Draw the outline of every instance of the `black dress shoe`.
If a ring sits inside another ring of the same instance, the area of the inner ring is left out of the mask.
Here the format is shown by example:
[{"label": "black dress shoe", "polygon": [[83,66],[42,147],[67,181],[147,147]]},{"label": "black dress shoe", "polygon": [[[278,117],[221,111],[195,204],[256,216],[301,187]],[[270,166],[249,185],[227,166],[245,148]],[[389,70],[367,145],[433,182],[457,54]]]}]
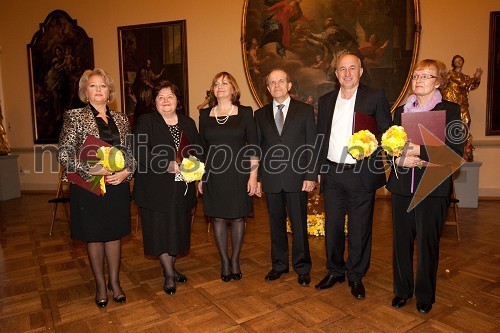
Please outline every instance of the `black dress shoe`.
[{"label": "black dress shoe", "polygon": [[298,277],[298,282],[300,285],[307,286],[309,285],[311,281],[310,275],[309,273],[305,273],[303,274],[299,274]]},{"label": "black dress shoe", "polygon": [[[172,295],[176,293],[175,277],[165,277],[164,288],[164,292],[170,295]],[[169,280],[173,282],[173,285],[170,285],[169,287],[168,282]]]},{"label": "black dress shoe", "polygon": [[290,271],[288,269],[280,271],[278,271],[273,269],[265,276],[265,280],[266,280],[270,281],[279,279],[282,274],[286,274]]},{"label": "black dress shoe", "polygon": [[406,305],[408,299],[397,297],[399,296],[395,296],[392,300],[392,307],[396,308],[400,308]]},{"label": "black dress shoe", "polygon": [[239,273],[232,273],[231,276],[233,280],[240,280],[242,278],[242,274],[241,272]]},{"label": "black dress shoe", "polygon": [[349,281],[349,283],[348,283],[351,288],[351,294],[358,299],[361,299],[365,297],[365,289],[363,283],[360,281]]},{"label": "black dress shoe", "polygon": [[335,276],[328,274],[314,287],[319,290],[326,289],[333,287],[336,283],[341,283],[345,281],[345,276]]},{"label": "black dress shoe", "polygon": [[112,288],[110,283],[108,281],[108,288],[113,294],[113,300],[118,303],[122,303],[126,302],[126,298],[125,294],[121,294],[115,297],[114,294],[113,288]]},{"label": "black dress shoe", "polygon": [[425,304],[417,302],[417,303],[416,307],[419,312],[424,314],[429,312],[432,308],[432,304]]},{"label": "black dress shoe", "polygon": [[102,308],[106,307],[108,303],[108,299],[102,299],[98,300],[96,299],[95,301],[97,306],[100,308]]}]

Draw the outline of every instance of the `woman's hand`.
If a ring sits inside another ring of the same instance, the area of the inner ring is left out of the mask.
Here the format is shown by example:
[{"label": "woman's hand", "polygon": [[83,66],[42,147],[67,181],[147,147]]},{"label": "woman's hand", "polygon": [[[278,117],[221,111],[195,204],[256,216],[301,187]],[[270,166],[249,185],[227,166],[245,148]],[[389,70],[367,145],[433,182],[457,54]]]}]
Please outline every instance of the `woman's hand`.
[{"label": "woman's hand", "polygon": [[118,185],[120,184],[131,174],[129,170],[128,169],[124,169],[118,172],[114,172],[107,176],[105,178],[106,183],[112,185]]},{"label": "woman's hand", "polygon": [[100,164],[96,164],[89,169],[89,174],[92,175],[97,175],[104,176],[111,175],[112,172],[105,168]]},{"label": "woman's hand", "polygon": [[257,182],[257,177],[251,174],[247,183],[247,191],[249,196],[252,196],[257,194],[258,187]]},{"label": "woman's hand", "polygon": [[198,181],[197,185],[198,191],[199,193],[203,195],[203,190],[202,183],[203,183],[202,181]]},{"label": "woman's hand", "polygon": [[176,174],[179,173],[180,173],[180,171],[178,163],[174,160],[172,161],[170,161],[168,166],[167,168],[167,172]]},{"label": "woman's hand", "polygon": [[399,166],[409,168],[417,167],[421,167],[425,162],[425,161],[420,159],[419,157],[410,155],[405,155],[407,156],[402,156],[395,159],[395,163]]},{"label": "woman's hand", "polygon": [[405,153],[406,156],[419,156],[420,154],[420,145],[415,144],[410,142],[404,153]]}]

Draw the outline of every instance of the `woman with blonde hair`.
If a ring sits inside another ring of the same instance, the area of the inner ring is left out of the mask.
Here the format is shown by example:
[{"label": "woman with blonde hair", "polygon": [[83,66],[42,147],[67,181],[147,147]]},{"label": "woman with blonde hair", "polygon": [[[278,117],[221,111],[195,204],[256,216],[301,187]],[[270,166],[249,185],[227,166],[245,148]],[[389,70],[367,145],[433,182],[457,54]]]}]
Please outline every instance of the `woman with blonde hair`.
[{"label": "woman with blonde hair", "polygon": [[[127,300],[120,283],[119,275],[121,256],[121,239],[131,233],[130,220],[130,192],[129,183],[135,170],[135,161],[132,155],[131,143],[127,139],[131,132],[128,120],[124,114],[111,110],[107,104],[112,101],[115,95],[115,86],[111,77],[102,69],[97,68],[84,72],[79,82],[79,97],[87,105],[82,108],[69,110],[64,113],[64,121],[59,141],[58,159],[64,168],[62,179],[67,180],[67,172],[75,172],[85,180],[89,180],[93,176],[104,176],[106,184],[106,192],[102,197],[74,184],[70,184],[71,202],[71,239],[87,242],[87,251],[96,286],[95,303],[101,308],[106,306],[108,302],[105,277],[104,259],[106,258],[108,269],[108,279],[107,288],[111,291],[115,302],[122,303]],[[98,164],[91,167],[87,162],[79,159],[77,155],[85,140],[90,134],[121,150],[125,157],[125,167],[121,171],[113,172]]]}]

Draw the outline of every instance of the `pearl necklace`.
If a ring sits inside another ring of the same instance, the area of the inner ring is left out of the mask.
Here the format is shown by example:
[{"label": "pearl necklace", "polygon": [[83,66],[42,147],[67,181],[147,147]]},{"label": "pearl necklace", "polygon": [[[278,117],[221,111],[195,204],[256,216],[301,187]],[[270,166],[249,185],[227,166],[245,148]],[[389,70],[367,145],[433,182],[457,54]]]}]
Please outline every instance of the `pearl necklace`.
[{"label": "pearl necklace", "polygon": [[226,123],[228,120],[230,116],[234,110],[234,106],[233,104],[229,112],[226,116],[222,116],[221,118],[218,117],[217,110],[218,106],[215,106],[214,108],[214,112],[215,118],[218,124],[222,125]]}]

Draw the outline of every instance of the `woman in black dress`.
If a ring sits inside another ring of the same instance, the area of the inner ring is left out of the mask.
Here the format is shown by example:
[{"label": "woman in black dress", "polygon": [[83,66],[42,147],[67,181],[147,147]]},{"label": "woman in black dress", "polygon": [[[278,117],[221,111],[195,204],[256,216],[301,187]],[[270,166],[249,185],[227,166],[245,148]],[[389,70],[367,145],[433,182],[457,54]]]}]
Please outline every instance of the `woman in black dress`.
[{"label": "woman in black dress", "polygon": [[[405,306],[407,301],[415,294],[417,300],[416,307],[420,313],[429,313],[435,300],[436,284],[438,269],[440,235],[446,219],[452,185],[451,175],[445,179],[413,208],[408,210],[422,179],[430,155],[429,151],[433,152],[435,156],[444,155],[437,150],[444,148],[410,143],[404,155],[395,159],[395,164],[388,180],[387,188],[392,194],[393,239],[393,287],[395,296],[392,301],[392,307],[399,308]],[[460,105],[442,99],[442,95],[438,89],[444,81],[446,73],[446,67],[441,61],[426,59],[417,64],[412,76],[412,88],[413,94],[409,96],[405,104],[397,108],[394,115],[394,124],[402,126],[402,114],[414,112],[429,112],[444,110],[446,119],[446,133],[445,144],[459,156],[463,156],[464,138],[461,131]],[[418,248],[417,273],[415,281],[413,270],[413,256],[415,237]]]},{"label": "woman in black dress", "polygon": [[[242,276],[239,259],[245,231],[245,218],[253,212],[252,196],[257,193],[257,171],[258,163],[257,136],[252,107],[239,105],[240,90],[233,76],[225,71],[215,75],[209,92],[208,101],[209,108],[200,109],[199,128],[206,158],[205,174],[202,182],[198,182],[198,189],[203,195],[204,214],[210,217],[214,228],[214,234],[221,260],[221,278],[225,283],[232,279],[239,280]],[[227,225],[231,221],[231,231],[232,251],[230,259],[228,253],[228,234]]]},{"label": "woman in black dress", "polygon": [[181,112],[180,93],[178,87],[167,81],[159,83],[154,92],[155,104],[155,111],[140,116],[134,128],[135,146],[135,155],[138,165],[134,187],[134,199],[139,207],[142,224],[144,251],[146,255],[158,257],[164,272],[164,291],[168,294],[174,294],[176,290],[176,282],[187,282],[186,276],[176,271],[175,266],[175,256],[189,250],[190,244],[191,212],[196,203],[196,191],[194,183],[188,183],[184,182],[179,170],[178,161],[181,157],[198,156],[202,155],[199,139],[199,135],[194,121]]},{"label": "woman in black dress", "polygon": [[[87,181],[93,175],[100,175],[105,177],[106,184],[106,193],[102,196],[98,196],[74,184],[70,185],[71,201],[71,227],[72,239],[87,242],[87,250],[89,259],[96,285],[96,304],[100,307],[105,307],[108,301],[104,270],[104,257],[107,261],[109,278],[107,287],[112,291],[114,301],[121,303],[126,301],[125,295],[120,285],[119,275],[121,252],[121,238],[130,233],[130,192],[129,183],[135,169],[135,161],[132,155],[131,144],[125,137],[130,134],[130,128],[127,117],[122,113],[115,112],[108,108],[107,103],[113,100],[115,93],[115,86],[110,76],[101,69],[97,68],[93,70],[85,70],[79,82],[79,98],[88,105],[83,108],[65,111],[62,130],[60,135],[58,156],[59,162],[64,166],[63,180],[67,180],[67,172],[74,172]],[[125,168],[118,172],[112,172],[99,165],[91,167],[84,161],[77,158],[76,154],[80,149],[84,141],[90,134],[122,150],[125,157]]]}]

